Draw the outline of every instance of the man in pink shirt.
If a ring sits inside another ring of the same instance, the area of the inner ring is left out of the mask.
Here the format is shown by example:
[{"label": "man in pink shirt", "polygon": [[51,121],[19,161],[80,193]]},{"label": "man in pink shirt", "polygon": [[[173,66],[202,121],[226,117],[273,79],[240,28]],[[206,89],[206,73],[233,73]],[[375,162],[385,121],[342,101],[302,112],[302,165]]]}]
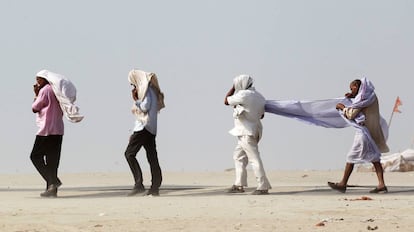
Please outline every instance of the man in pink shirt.
[{"label": "man in pink shirt", "polygon": [[36,113],[36,123],[39,128],[30,157],[35,167],[46,182],[46,191],[40,194],[41,197],[57,197],[57,190],[61,183],[57,175],[60,158],[62,141],[64,131],[63,114],[62,110],[50,84],[45,78],[37,76],[35,81],[37,82],[34,86],[35,99],[32,105],[32,109],[33,113]]}]

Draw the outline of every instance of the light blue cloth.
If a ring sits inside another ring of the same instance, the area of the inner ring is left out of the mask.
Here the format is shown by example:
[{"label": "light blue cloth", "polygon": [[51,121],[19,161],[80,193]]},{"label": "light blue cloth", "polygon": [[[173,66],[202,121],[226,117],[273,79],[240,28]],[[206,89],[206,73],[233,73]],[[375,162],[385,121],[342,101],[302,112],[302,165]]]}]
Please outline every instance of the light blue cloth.
[{"label": "light blue cloth", "polygon": [[[353,103],[347,98],[334,98],[336,99],[317,100],[313,101],[303,100],[302,101],[296,100],[266,100],[265,108],[265,112],[299,120],[300,121],[314,125],[329,128],[343,128],[351,126],[358,128],[362,127],[354,121],[356,120],[350,120],[346,118],[341,111],[336,110],[336,104],[341,103],[348,107]],[[380,122],[385,138],[388,138],[388,127],[385,120],[382,116]],[[359,116],[363,118],[363,115]]]},{"label": "light blue cloth", "polygon": [[147,93],[143,100],[141,102],[140,100],[136,101],[136,105],[142,112],[147,113],[148,113],[148,121],[145,123],[139,120],[136,120],[134,130],[135,132],[143,130],[144,128],[150,132],[151,134],[156,135],[157,131],[157,127],[158,105],[158,101],[157,96],[155,92],[151,86],[149,86]]},{"label": "light blue cloth", "polygon": [[276,114],[278,115],[296,119],[305,122],[315,125],[324,127],[329,128],[342,128],[350,126],[348,122],[341,117],[341,113],[336,110],[336,103],[350,104],[349,100],[345,98],[338,98],[336,99],[331,99],[310,101],[286,100],[266,100],[265,108],[265,112]]},{"label": "light blue cloth", "polygon": [[[350,126],[357,128],[362,128],[358,123],[364,121],[365,117],[362,112],[353,120],[347,119],[343,114],[343,112],[336,109],[336,105],[341,102],[345,107],[358,108],[362,108],[367,107],[373,103],[377,99],[374,91],[375,88],[371,81],[366,78],[361,78],[361,85],[357,95],[355,98],[346,98],[346,97],[330,99],[309,101],[305,100],[300,101],[294,100],[266,100],[265,108],[265,112],[267,112],[295,119],[311,124],[328,128],[342,128]],[[385,139],[388,139],[388,126],[384,118],[380,116],[380,123]]]},{"label": "light blue cloth", "polygon": [[[265,112],[299,120],[306,123],[327,128],[343,128],[351,126],[355,128],[357,131],[361,131],[366,137],[369,142],[369,150],[381,155],[379,150],[366,127],[360,125],[354,120],[349,120],[343,115],[342,111],[336,110],[336,104],[341,103],[346,106],[350,106],[353,104],[349,98],[337,98],[335,99],[331,99],[311,101],[283,100],[266,100],[265,108]],[[388,136],[388,126],[384,118],[381,117],[380,123],[385,137],[386,139]],[[363,114],[359,117],[363,117]]]},{"label": "light blue cloth", "polygon": [[[336,109],[336,104],[341,103],[346,107],[357,109],[368,107],[375,102],[377,98],[374,91],[376,87],[367,79],[362,77],[360,86],[357,95],[353,98],[341,98],[312,101],[301,101],[287,100],[283,101],[271,100],[267,100],[265,106],[265,112],[271,113],[299,120],[314,125],[330,128],[342,128],[350,126],[354,127],[356,131],[356,135],[354,140],[354,144],[349,153],[347,162],[357,163],[364,162],[376,162],[380,160],[381,152],[377,145],[373,139],[370,132],[367,127],[362,126],[366,116],[361,112],[352,120],[346,118],[341,110]],[[384,118],[380,116],[380,124],[385,140],[388,138],[388,126]],[[361,144],[364,144],[364,149],[361,151]]]}]

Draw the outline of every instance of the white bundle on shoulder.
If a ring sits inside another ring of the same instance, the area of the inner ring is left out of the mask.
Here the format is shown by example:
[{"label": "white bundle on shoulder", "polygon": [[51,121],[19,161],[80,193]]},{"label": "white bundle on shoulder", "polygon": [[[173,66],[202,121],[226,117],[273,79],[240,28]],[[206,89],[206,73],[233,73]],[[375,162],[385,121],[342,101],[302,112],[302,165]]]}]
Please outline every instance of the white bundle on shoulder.
[{"label": "white bundle on shoulder", "polygon": [[[138,94],[138,98],[141,102],[144,99],[147,93],[149,86],[151,86],[157,96],[157,110],[158,112],[165,107],[164,98],[164,94],[161,90],[158,81],[157,75],[151,72],[147,72],[140,70],[132,69],[128,74],[128,81],[136,87]],[[136,105],[135,100],[132,107],[132,113],[136,116],[138,120],[146,124],[149,120],[147,112],[142,112]]]},{"label": "white bundle on shoulder", "polygon": [[45,78],[49,83],[51,85],[56,97],[60,104],[60,106],[66,117],[70,121],[75,123],[80,121],[85,117],[79,113],[79,107],[75,105],[77,91],[76,88],[72,82],[61,74],[54,73],[47,70],[43,70],[39,72],[35,76]]}]

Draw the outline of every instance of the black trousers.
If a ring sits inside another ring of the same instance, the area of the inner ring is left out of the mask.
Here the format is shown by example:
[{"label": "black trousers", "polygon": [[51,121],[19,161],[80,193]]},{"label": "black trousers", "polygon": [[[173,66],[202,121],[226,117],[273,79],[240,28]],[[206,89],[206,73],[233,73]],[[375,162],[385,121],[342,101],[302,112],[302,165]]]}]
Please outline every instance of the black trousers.
[{"label": "black trousers", "polygon": [[160,186],[162,181],[162,177],[161,168],[160,168],[157,154],[155,136],[149,132],[145,129],[141,130],[142,131],[135,132],[131,135],[130,140],[125,152],[125,156],[130,168],[134,178],[136,188],[144,188],[143,184],[142,171],[138,162],[136,156],[142,146],[145,148],[146,152],[147,159],[149,163],[151,171],[152,183],[151,190],[158,190]]},{"label": "black trousers", "polygon": [[58,184],[58,175],[57,177],[59,163],[61,154],[61,150],[63,135],[57,135],[41,136],[37,135],[34,144],[30,157],[33,164],[37,170],[46,182],[47,187],[52,184]]}]

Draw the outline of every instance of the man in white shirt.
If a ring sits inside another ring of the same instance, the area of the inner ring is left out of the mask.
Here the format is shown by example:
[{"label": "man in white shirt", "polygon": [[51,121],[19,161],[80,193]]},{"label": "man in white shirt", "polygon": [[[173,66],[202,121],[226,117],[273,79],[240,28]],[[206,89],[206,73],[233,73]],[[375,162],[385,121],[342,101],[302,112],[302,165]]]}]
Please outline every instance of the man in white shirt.
[{"label": "man in white shirt", "polygon": [[262,125],[260,121],[264,116],[265,108],[265,99],[253,86],[253,79],[247,75],[240,75],[233,79],[233,86],[227,94],[224,101],[225,105],[229,105],[234,107],[234,112],[233,114],[235,126],[229,133],[238,138],[238,143],[234,151],[233,157],[235,162],[236,179],[234,185],[226,191],[229,193],[243,193],[244,189],[247,185],[247,176],[246,165],[250,162],[256,177],[258,185],[256,190],[251,194],[258,195],[263,195],[268,194],[268,190],[272,188],[266,176],[258,148],[258,143],[262,134]]}]

